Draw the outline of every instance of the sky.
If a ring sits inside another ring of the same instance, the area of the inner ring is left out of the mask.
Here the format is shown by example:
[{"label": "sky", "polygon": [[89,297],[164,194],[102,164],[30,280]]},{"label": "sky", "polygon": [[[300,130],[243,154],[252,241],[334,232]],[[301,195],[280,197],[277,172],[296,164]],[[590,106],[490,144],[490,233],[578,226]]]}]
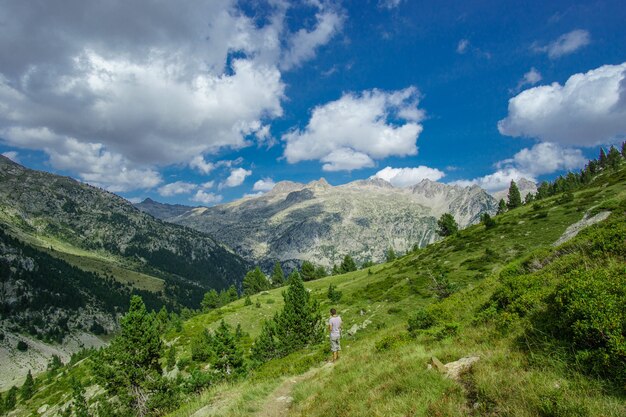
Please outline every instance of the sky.
[{"label": "sky", "polygon": [[505,188],[515,179],[548,180],[568,170],[580,169],[604,147],[626,140],[626,7],[622,1],[523,1],[300,0],[181,0],[174,2],[151,0],[54,0],[44,1],[0,0],[0,153],[28,167],[66,175],[118,194],[136,203],[148,197],[158,201],[191,205],[213,205],[267,192],[278,181],[308,182],[323,177],[334,186],[369,177],[380,177],[401,188],[427,179],[464,186],[477,184],[491,192]]}]

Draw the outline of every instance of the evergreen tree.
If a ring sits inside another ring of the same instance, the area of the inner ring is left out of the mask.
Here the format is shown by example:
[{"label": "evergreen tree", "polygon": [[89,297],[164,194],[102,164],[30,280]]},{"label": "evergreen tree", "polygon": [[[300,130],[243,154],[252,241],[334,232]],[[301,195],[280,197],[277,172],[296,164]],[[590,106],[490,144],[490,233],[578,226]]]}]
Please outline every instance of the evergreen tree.
[{"label": "evergreen tree", "polygon": [[233,377],[245,374],[245,369],[243,355],[236,343],[235,337],[232,333],[229,326],[222,320],[219,326],[216,330],[212,338],[212,349],[215,354],[214,367],[223,377]]},{"label": "evergreen tree", "polygon": [[522,202],[521,195],[516,183],[512,179],[509,189],[508,193],[507,208],[510,210],[522,206]]},{"label": "evergreen tree", "polygon": [[309,293],[305,288],[301,279],[298,274],[291,276],[288,289],[283,292],[284,304],[282,311],[274,317],[276,335],[278,350],[282,357],[308,345],[317,343],[321,340],[323,333],[322,320],[318,304],[315,300],[311,299]]},{"label": "evergreen tree", "polygon": [[626,159],[626,141],[624,141],[623,143],[622,141],[621,152],[622,157]]},{"label": "evergreen tree", "polygon": [[15,407],[17,403],[17,395],[18,391],[17,387],[13,386],[12,386],[10,390],[8,391],[4,402],[4,406],[5,412],[7,412],[12,411]]},{"label": "evergreen tree", "polygon": [[169,315],[165,306],[162,306],[157,315],[156,314],[156,318],[159,328],[160,332],[163,333],[167,327],[169,320]]},{"label": "evergreen tree", "polygon": [[386,262],[390,262],[394,261],[397,257],[395,252],[393,248],[391,247],[390,246],[386,253]]},{"label": "evergreen tree", "polygon": [[333,276],[342,274],[341,267],[335,264],[334,263],[332,270],[332,274]]},{"label": "evergreen tree", "polygon": [[595,160],[590,160],[586,166],[586,171],[592,176],[598,173],[599,169],[599,165],[597,161]]},{"label": "evergreen tree", "polygon": [[76,379],[72,378],[70,383],[72,387],[72,406],[74,410],[74,417],[90,417],[89,409],[85,395],[85,390],[81,383]]},{"label": "evergreen tree", "polygon": [[524,203],[525,205],[531,203],[535,200],[535,197],[533,193],[529,192],[525,197],[524,199]]},{"label": "evergreen tree", "polygon": [[322,266],[318,266],[315,270],[315,275],[316,279],[322,278],[327,276],[328,274],[326,270],[327,269]]},{"label": "evergreen tree", "polygon": [[280,263],[276,262],[274,266],[273,271],[271,277],[272,284],[275,286],[280,286],[284,283],[285,279],[285,276],[282,268]]},{"label": "evergreen tree", "polygon": [[316,278],[315,271],[315,267],[312,263],[308,261],[304,261],[301,267],[301,270],[300,274],[302,277],[303,281],[308,281],[312,280]]},{"label": "evergreen tree", "polygon": [[489,213],[484,212],[486,213],[482,213],[480,219],[481,219],[481,223],[488,229],[492,228],[496,226],[496,222],[495,221],[489,214]]},{"label": "evergreen tree", "polygon": [[345,255],[344,258],[339,267],[339,270],[341,274],[350,272],[358,270],[355,262],[353,259],[350,255]]},{"label": "evergreen tree", "polygon": [[169,371],[173,370],[176,365],[176,346],[172,344],[169,349],[167,355],[167,362],[166,367],[167,365],[167,370]]},{"label": "evergreen tree", "polygon": [[506,201],[505,203],[504,199],[501,199],[498,204],[497,212],[496,215],[499,215],[505,213],[507,210]]},{"label": "evergreen tree", "polygon": [[30,370],[29,369],[26,379],[21,388],[20,393],[21,399],[24,401],[28,400],[33,396],[34,392],[34,381]]},{"label": "evergreen tree", "polygon": [[133,410],[138,416],[143,417],[148,413],[150,398],[163,387],[161,374],[160,357],[162,346],[159,330],[152,315],[148,313],[141,297],[134,295],[131,299],[128,313],[120,321],[120,332],[112,341],[109,347],[101,351],[99,357],[95,358],[93,367],[98,383],[105,388],[110,396],[118,396],[123,405]]},{"label": "evergreen tree", "polygon": [[196,362],[208,362],[214,359],[214,353],[212,349],[212,336],[207,330],[202,330],[193,336],[190,343],[190,348],[191,352],[192,360]]},{"label": "evergreen tree", "polygon": [[332,302],[334,303],[338,303],[342,297],[342,292],[337,290],[335,285],[331,284],[330,284],[328,288],[327,295],[328,299]]},{"label": "evergreen tree", "polygon": [[260,334],[255,341],[251,349],[251,360],[258,362],[265,362],[272,359],[280,357],[276,336],[275,324],[274,320],[269,320],[264,322],[263,327]]},{"label": "evergreen tree", "polygon": [[201,303],[201,307],[203,311],[206,311],[218,308],[220,305],[220,296],[215,289],[211,289],[211,290],[205,293],[203,299]]},{"label": "evergreen tree", "polygon": [[249,295],[247,295],[245,299],[244,305],[247,306],[253,305],[252,304],[252,303],[251,299]]},{"label": "evergreen tree", "polygon": [[247,295],[252,295],[264,290],[269,289],[270,285],[268,280],[259,267],[257,267],[253,270],[248,272],[244,278],[243,282],[244,294]]},{"label": "evergreen tree", "polygon": [[244,333],[240,323],[238,323],[235,332],[235,339],[238,340],[242,339],[245,335],[245,333]]},{"label": "evergreen tree", "polygon": [[437,222],[438,228],[437,233],[441,236],[450,236],[458,232],[458,225],[455,220],[453,216],[449,213],[444,213]]},{"label": "evergreen tree", "polygon": [[[228,303],[235,301],[239,299],[239,294],[236,287],[233,285],[231,285],[226,292],[228,301]],[[269,287],[269,282],[268,284],[268,289]]]},{"label": "evergreen tree", "polygon": [[[552,195],[551,188],[550,184],[546,181],[543,181],[539,186],[537,190],[536,197],[537,200],[541,200],[546,198]],[[503,200],[500,201],[503,202]]]},{"label": "evergreen tree", "polygon": [[613,146],[612,145],[607,156],[607,160],[606,163],[607,167],[614,171],[618,170],[621,163],[622,158],[620,152]]},{"label": "evergreen tree", "polygon": [[5,408],[5,400],[1,392],[0,393],[0,415],[4,415],[6,411]]},{"label": "evergreen tree", "polygon": [[601,147],[599,156],[598,161],[598,165],[599,165],[601,169],[604,169],[606,167],[607,161],[607,156],[603,148]]}]

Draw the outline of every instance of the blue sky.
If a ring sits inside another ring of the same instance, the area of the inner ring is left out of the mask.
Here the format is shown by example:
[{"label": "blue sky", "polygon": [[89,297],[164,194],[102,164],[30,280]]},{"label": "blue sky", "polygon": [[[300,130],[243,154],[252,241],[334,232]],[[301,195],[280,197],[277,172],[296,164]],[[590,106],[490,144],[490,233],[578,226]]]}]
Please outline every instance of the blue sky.
[{"label": "blue sky", "polygon": [[359,1],[282,1],[186,0],[170,4],[148,0],[129,2],[64,1],[39,4],[9,0],[0,6],[0,51],[0,152],[27,166],[67,175],[112,191],[134,201],[147,197],[170,203],[210,205],[269,190],[274,182],[285,180],[306,182],[323,177],[335,185],[376,175],[398,186],[408,186],[426,178],[462,185],[477,184],[493,192],[506,186],[512,178],[550,179],[567,170],[581,168],[586,159],[597,156],[599,146],[624,141],[626,133],[626,7],[620,1],[548,2],[363,0]]}]

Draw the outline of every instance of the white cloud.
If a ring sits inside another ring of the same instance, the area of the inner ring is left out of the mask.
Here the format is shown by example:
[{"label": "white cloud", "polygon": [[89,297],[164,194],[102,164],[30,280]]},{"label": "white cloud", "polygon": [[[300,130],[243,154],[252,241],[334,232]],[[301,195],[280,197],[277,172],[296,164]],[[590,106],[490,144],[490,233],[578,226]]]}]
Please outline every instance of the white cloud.
[{"label": "white cloud", "polygon": [[194,196],[191,200],[197,202],[209,205],[214,204],[221,202],[223,198],[221,195],[217,195],[213,193],[207,192],[203,190],[198,190]]},{"label": "white cloud", "polygon": [[[4,23],[0,29],[0,131],[45,130],[58,139],[43,143],[5,134],[2,139],[13,146],[42,150],[57,158],[65,151],[65,142],[74,141],[120,159],[128,169],[154,173],[155,167],[186,163],[205,174],[211,171],[211,164],[198,155],[210,155],[224,149],[238,149],[257,142],[271,143],[268,122],[282,115],[285,87],[281,72],[314,57],[317,49],[332,39],[341,29],[344,16],[323,3],[311,1],[304,5],[270,0],[264,19],[248,16],[240,9],[238,0],[183,0],[175,2],[155,2],[151,0],[136,0],[129,2],[105,2],[93,0],[68,0],[63,8],[48,1],[24,6],[19,2],[8,2],[0,11]],[[311,29],[298,30],[306,19],[287,21],[287,9],[313,6],[316,11],[316,25]],[[150,181],[139,181],[142,186],[156,179],[153,174]],[[120,188],[133,188],[131,180]]]},{"label": "white cloud", "polygon": [[204,189],[208,189],[213,188],[214,184],[214,181],[210,180],[212,181],[208,181],[200,185],[200,187]]},{"label": "white cloud", "polygon": [[516,91],[518,91],[523,87],[527,85],[534,85],[542,80],[542,75],[538,70],[533,67],[526,73],[525,73],[521,80],[517,83]]},{"label": "white cloud", "polygon": [[170,197],[176,195],[185,194],[189,194],[197,188],[198,185],[182,181],[175,181],[177,182],[167,184],[159,188],[158,191],[159,194],[164,197]]},{"label": "white cloud", "polygon": [[301,29],[291,36],[288,49],[283,55],[281,62],[281,69],[287,70],[298,66],[304,61],[312,58],[315,54],[318,47],[327,43],[337,33],[342,29],[344,18],[342,14],[332,10],[325,10],[321,3],[317,3],[320,9],[316,16],[316,25],[314,29],[310,31],[305,29]]},{"label": "white cloud", "polygon": [[512,158],[501,161],[496,164],[497,170],[491,174],[470,180],[464,180],[454,181],[453,184],[464,186],[476,184],[490,192],[500,191],[509,187],[511,180],[518,181],[523,178],[536,182],[537,176],[563,170],[574,170],[584,166],[586,159],[579,149],[563,148],[553,143],[539,143],[530,148],[525,148],[515,154]]},{"label": "white cloud", "polygon": [[20,163],[19,155],[18,152],[14,151],[8,151],[3,153],[1,154],[14,162],[19,163]]},{"label": "white cloud", "polygon": [[405,187],[414,185],[426,179],[437,181],[445,176],[445,173],[437,169],[424,166],[420,166],[411,168],[393,168],[387,165],[387,167],[377,172],[372,178],[382,178],[396,187]]},{"label": "white cloud", "polygon": [[304,130],[295,129],[281,136],[286,143],[284,155],[290,164],[305,160],[320,160],[325,163],[324,170],[349,170],[373,166],[373,160],[393,156],[415,155],[417,151],[416,141],[423,128],[419,122],[425,117],[423,111],[418,109],[419,93],[414,86],[402,90],[387,92],[375,89],[365,91],[359,94],[346,93],[339,99],[314,108],[310,120]]},{"label": "white cloud", "polygon": [[378,5],[378,7],[382,8],[391,9],[397,8],[402,2],[404,0],[379,0]]},{"label": "white cloud", "polygon": [[589,31],[578,29],[580,30],[574,30],[561,36],[554,41],[544,46],[533,45],[533,49],[537,52],[543,52],[547,53],[550,59],[556,59],[562,56],[570,54],[587,45],[591,42]]},{"label": "white cloud", "polygon": [[241,185],[244,181],[246,177],[252,174],[252,170],[247,170],[243,168],[236,168],[231,170],[230,174],[226,180],[220,184],[220,188],[229,187],[236,187]]},{"label": "white cloud", "polygon": [[527,89],[509,100],[508,117],[498,122],[498,129],[502,135],[532,137],[543,141],[578,146],[593,146],[598,144],[607,143],[624,138],[626,134],[626,62],[619,65],[606,65],[585,73],[573,74],[563,86],[557,83]]},{"label": "white cloud", "polygon": [[467,39],[462,39],[458,42],[456,50],[458,54],[464,54],[467,50],[470,44],[469,40]]},{"label": "white cloud", "polygon": [[270,178],[264,178],[257,181],[256,181],[253,187],[253,191],[266,192],[272,190],[275,185],[275,182]]}]

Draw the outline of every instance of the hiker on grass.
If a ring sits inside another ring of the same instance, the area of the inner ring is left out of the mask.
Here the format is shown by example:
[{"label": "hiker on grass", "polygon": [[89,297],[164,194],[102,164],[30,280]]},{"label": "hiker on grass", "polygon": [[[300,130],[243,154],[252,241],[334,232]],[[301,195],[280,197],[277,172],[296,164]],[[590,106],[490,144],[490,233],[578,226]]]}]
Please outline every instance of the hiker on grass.
[{"label": "hiker on grass", "polygon": [[341,317],[337,316],[336,309],[332,308],[330,311],[331,316],[328,321],[328,329],[330,333],[330,345],[333,356],[332,362],[335,362],[339,357],[339,351],[341,350],[340,343],[341,330],[342,322]]}]

